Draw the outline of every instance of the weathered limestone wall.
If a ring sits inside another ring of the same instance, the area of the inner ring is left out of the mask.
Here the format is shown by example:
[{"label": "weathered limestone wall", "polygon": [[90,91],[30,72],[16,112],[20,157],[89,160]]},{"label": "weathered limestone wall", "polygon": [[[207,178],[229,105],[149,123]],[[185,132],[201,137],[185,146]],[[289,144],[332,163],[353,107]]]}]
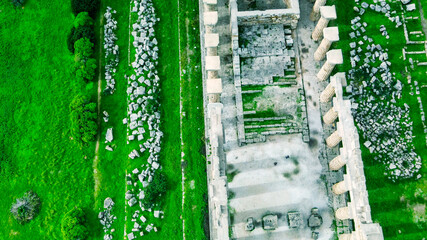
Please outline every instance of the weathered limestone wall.
[{"label": "weathered limestone wall", "polygon": [[299,11],[296,11],[292,9],[285,9],[283,10],[274,10],[258,11],[238,12],[237,17],[238,15],[238,21],[240,25],[268,24],[281,24],[289,26],[294,30],[297,26],[300,15]]},{"label": "weathered limestone wall", "polygon": [[328,0],[316,0],[313,7],[312,11],[310,15],[310,19],[313,21],[319,20],[318,19],[320,16],[320,7],[325,5],[327,1]]},{"label": "weathered limestone wall", "polygon": [[236,94],[235,93],[236,99],[237,125],[238,144],[241,145],[246,142],[245,137],[244,122],[243,113],[244,115],[243,107],[240,70],[240,57],[238,52],[239,48],[239,25],[268,24],[282,24],[291,26],[292,28],[296,28],[300,15],[299,4],[299,0],[286,0],[286,2],[289,7],[288,9],[279,9],[260,11],[247,11],[239,12],[238,7],[237,0],[230,0],[229,4],[231,20],[232,46],[233,58],[233,71]]},{"label": "weathered limestone wall", "polygon": [[[285,9],[276,9],[260,11],[243,11],[239,12],[237,6],[237,0],[230,0],[230,7],[231,13],[236,15],[239,26],[240,25],[268,24],[281,24],[289,26],[294,29],[297,27],[298,21],[300,17],[299,4],[299,0],[288,0],[286,1],[289,8]],[[236,7],[231,7],[234,3]]]},{"label": "weathered limestone wall", "polygon": [[232,41],[233,63],[233,68],[234,80],[236,92],[236,99],[237,125],[237,129],[238,141],[239,145],[245,142],[245,135],[243,113],[243,104],[241,91],[240,64],[240,58],[238,53],[239,45],[238,18],[237,19],[238,8],[236,0],[231,0],[230,3],[231,29],[232,35]]},{"label": "weathered limestone wall", "polygon": [[317,41],[321,39],[323,36],[323,29],[327,27],[330,20],[332,20],[336,19],[336,12],[335,5],[331,6],[321,6],[320,9],[320,16],[321,16],[314,30],[313,31],[312,36],[313,40]]},{"label": "weathered limestone wall", "polygon": [[227,187],[227,181],[225,171],[225,157],[223,151],[223,143],[224,139],[223,132],[223,127],[221,118],[223,105],[220,102],[220,96],[222,92],[222,81],[218,74],[221,67],[220,59],[218,55],[219,36],[216,32],[216,25],[218,21],[217,4],[217,0],[199,0],[200,8],[200,24],[201,34],[202,60],[204,96],[205,119],[207,160],[209,207],[209,213],[210,233],[211,239],[228,239],[229,235],[229,223]]},{"label": "weathered limestone wall", "polygon": [[338,170],[345,165],[347,174],[344,174],[344,181],[335,184],[332,189],[335,194],[340,194],[349,193],[351,201],[347,203],[347,207],[338,209],[335,216],[339,219],[353,219],[355,231],[350,234],[343,235],[340,239],[363,240],[367,239],[374,240],[384,240],[382,230],[379,224],[372,222],[371,213],[366,186],[366,182],[363,164],[359,142],[359,137],[351,111],[351,101],[344,98],[343,93],[343,84],[346,85],[345,73],[338,73],[330,78],[330,85],[335,91],[335,96],[333,99],[333,108],[338,114],[338,127],[336,132],[341,139],[342,145],[339,156],[333,159],[330,163],[331,170]]},{"label": "weathered limestone wall", "polygon": [[225,172],[225,164],[222,164],[223,156],[221,156],[223,139],[223,128],[221,120],[221,117],[223,105],[220,103],[210,103],[208,106],[208,119],[209,145],[211,150],[208,159],[210,161],[212,166],[211,170],[208,174],[208,190],[211,213],[210,217],[211,233],[213,239],[227,239],[229,234],[228,231],[228,221],[229,219],[227,203],[227,180]]}]

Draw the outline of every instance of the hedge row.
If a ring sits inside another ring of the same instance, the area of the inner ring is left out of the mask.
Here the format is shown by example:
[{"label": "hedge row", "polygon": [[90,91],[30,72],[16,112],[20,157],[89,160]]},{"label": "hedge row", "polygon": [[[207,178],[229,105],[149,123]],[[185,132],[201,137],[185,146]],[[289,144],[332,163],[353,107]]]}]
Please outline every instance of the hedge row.
[{"label": "hedge row", "polygon": [[[93,56],[95,39],[94,22],[93,18],[95,17],[100,5],[99,0],[71,0],[71,5],[73,13],[76,15],[73,25],[67,39],[67,46],[70,52],[74,54],[74,62],[73,69],[76,77],[76,81],[83,81],[87,83],[93,80],[97,67],[96,60]],[[90,101],[90,97],[82,93],[76,95],[70,105],[71,134],[75,140],[82,144],[87,142],[94,141],[97,133],[97,118],[96,103]]]}]

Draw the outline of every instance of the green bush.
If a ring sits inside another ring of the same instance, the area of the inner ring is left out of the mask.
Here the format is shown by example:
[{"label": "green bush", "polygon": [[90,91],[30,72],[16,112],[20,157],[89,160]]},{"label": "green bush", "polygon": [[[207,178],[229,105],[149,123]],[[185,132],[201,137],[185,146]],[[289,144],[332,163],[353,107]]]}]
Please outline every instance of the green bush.
[{"label": "green bush", "polygon": [[12,4],[16,7],[22,7],[24,5],[25,1],[26,0],[11,0]]},{"label": "green bush", "polygon": [[167,182],[167,178],[160,172],[156,172],[153,178],[153,180],[147,187],[145,191],[145,196],[146,206],[151,206],[155,203],[158,202],[160,195],[166,193],[168,184]]},{"label": "green bush", "polygon": [[74,45],[76,41],[82,38],[87,38],[91,41],[89,42],[95,43],[95,34],[93,26],[89,25],[84,25],[76,28],[74,26],[71,30],[69,36],[68,34],[67,42],[67,46],[70,52],[74,53]]},{"label": "green bush", "polygon": [[94,44],[87,38],[82,38],[78,40],[77,40],[74,45],[75,53],[75,61],[77,62],[87,60],[93,53],[93,48]]},{"label": "green bush", "polygon": [[81,12],[88,12],[91,17],[94,18],[96,18],[95,17],[100,5],[100,1],[98,0],[71,0],[71,4],[72,10],[75,15],[79,14]]},{"label": "green bush", "polygon": [[85,81],[86,82],[92,81],[95,75],[95,71],[97,66],[96,61],[97,60],[93,58],[89,58],[89,59],[76,62],[75,62],[74,66],[74,70],[77,78]]},{"label": "green bush", "polygon": [[81,143],[93,141],[95,140],[95,136],[97,133],[97,124],[96,122],[97,118],[96,107],[96,103],[90,101],[89,97],[85,95],[80,94],[75,96],[71,103],[70,102],[70,106],[71,130],[72,136],[77,140],[81,142]]},{"label": "green bush", "polygon": [[88,12],[80,12],[76,17],[74,21],[74,27],[77,28],[81,26],[86,26],[84,25],[91,26],[93,25],[93,19],[89,16]]},{"label": "green bush", "polygon": [[86,226],[86,220],[85,215],[82,209],[77,207],[76,207],[67,213],[66,213],[61,222],[61,230],[63,235],[63,239],[66,240],[83,240],[87,238],[88,234],[88,230]]},{"label": "green bush", "polygon": [[11,212],[14,217],[20,224],[24,224],[32,220],[39,213],[40,207],[40,199],[37,194],[31,191],[31,190],[27,192],[26,192],[22,198],[20,198],[16,199],[16,202],[12,205]]}]

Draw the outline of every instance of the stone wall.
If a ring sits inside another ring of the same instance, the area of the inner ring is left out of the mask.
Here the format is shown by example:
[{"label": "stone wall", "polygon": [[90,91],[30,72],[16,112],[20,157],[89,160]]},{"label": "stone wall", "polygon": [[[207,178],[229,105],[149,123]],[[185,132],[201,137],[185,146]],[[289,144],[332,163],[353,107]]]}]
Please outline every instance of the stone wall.
[{"label": "stone wall", "polygon": [[232,43],[233,63],[233,67],[234,81],[236,93],[236,100],[237,122],[237,130],[239,146],[240,145],[245,142],[244,120],[243,117],[243,107],[242,94],[240,74],[240,58],[238,53],[239,45],[239,34],[237,16],[237,4],[236,0],[231,0],[230,3],[231,28],[232,36]]},{"label": "stone wall", "polygon": [[[325,67],[322,68],[317,77],[320,82],[329,78],[329,83],[320,96],[320,101],[325,103],[332,100],[332,107],[323,118],[325,124],[332,124],[338,118],[336,125],[336,131],[325,140],[329,148],[333,148],[340,143],[342,147],[339,150],[340,154],[329,162],[330,171],[337,171],[344,167],[346,171],[343,177],[343,181],[337,183],[332,186],[332,191],[336,196],[349,193],[349,200],[344,207],[336,208],[335,216],[337,220],[352,220],[354,228],[350,233],[346,233],[338,232],[340,240],[384,240],[381,226],[377,223],[372,223],[371,212],[366,185],[366,179],[364,173],[364,167],[359,142],[359,137],[352,113],[351,108],[352,102],[343,96],[343,89],[346,85],[346,80],[345,73],[339,73],[328,78],[335,65],[343,63],[341,50],[332,50],[327,53],[331,44],[327,44],[327,48],[321,44],[316,53],[327,57],[325,65],[331,65],[332,68],[322,74],[320,74]],[[321,17],[312,35],[313,39],[319,40],[323,37],[328,41],[332,40],[339,41],[338,37],[325,36],[324,32],[326,31],[329,20],[336,18],[335,6],[320,6]],[[319,1],[323,5],[326,1]],[[323,58],[318,57],[317,62]]]},{"label": "stone wall", "polygon": [[265,24],[281,24],[289,26],[293,29],[295,29],[298,23],[300,16],[299,11],[291,9],[286,9],[282,10],[277,10],[255,11],[237,12],[238,21],[239,25],[244,25]]},{"label": "stone wall", "polygon": [[336,95],[333,99],[333,107],[338,112],[339,126],[338,130],[340,135],[342,138],[342,147],[340,150],[340,155],[346,167],[346,174],[344,174],[344,181],[349,193],[351,201],[347,203],[349,211],[349,218],[353,220],[355,229],[352,233],[352,239],[367,239],[378,240],[383,239],[382,229],[379,224],[372,222],[371,213],[366,186],[366,181],[364,173],[364,167],[359,142],[359,137],[351,111],[351,101],[343,99],[343,87],[342,83],[345,83],[345,73],[338,73],[331,78],[331,83],[335,89]]},{"label": "stone wall", "polygon": [[285,9],[276,9],[260,11],[238,11],[237,4],[237,0],[230,0],[230,6],[231,14],[235,14],[237,17],[238,24],[244,25],[263,24],[281,24],[289,26],[294,29],[296,28],[298,21],[300,17],[299,2],[298,0],[287,0],[286,2],[289,8]]},{"label": "stone wall", "polygon": [[[224,140],[223,127],[221,118],[223,106],[219,101],[222,90],[221,81],[218,77],[219,74],[217,69],[208,71],[206,69],[206,58],[212,56],[216,57],[218,47],[211,43],[211,46],[207,47],[205,44],[205,34],[216,34],[216,25],[218,21],[217,12],[217,1],[199,0],[200,8],[200,34],[201,38],[203,79],[203,85],[205,117],[205,126],[207,166],[209,214],[210,239],[229,239],[229,217],[227,203],[227,180],[225,172],[225,157],[223,151],[223,144]],[[207,88],[207,81],[212,80],[219,81],[215,87],[214,92]],[[213,20],[211,16],[217,17]],[[205,19],[210,22],[204,22]]]}]

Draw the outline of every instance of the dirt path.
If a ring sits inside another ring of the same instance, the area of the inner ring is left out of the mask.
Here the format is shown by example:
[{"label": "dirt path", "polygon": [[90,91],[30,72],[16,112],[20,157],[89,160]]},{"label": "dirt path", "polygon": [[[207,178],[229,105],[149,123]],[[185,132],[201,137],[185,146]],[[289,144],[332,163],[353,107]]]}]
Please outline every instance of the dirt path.
[{"label": "dirt path", "polygon": [[102,13],[99,20],[100,22],[100,29],[99,46],[98,67],[98,79],[97,100],[97,106],[98,120],[97,118],[98,131],[95,149],[95,156],[93,161],[94,177],[94,198],[96,199],[98,195],[99,191],[100,179],[100,173],[98,168],[99,158],[99,147],[100,139],[101,131],[100,133],[101,121],[101,110],[100,106],[101,102],[101,91],[102,74],[101,70],[102,66],[101,62],[102,56],[102,45],[103,47],[102,40],[103,33],[102,30]]}]

